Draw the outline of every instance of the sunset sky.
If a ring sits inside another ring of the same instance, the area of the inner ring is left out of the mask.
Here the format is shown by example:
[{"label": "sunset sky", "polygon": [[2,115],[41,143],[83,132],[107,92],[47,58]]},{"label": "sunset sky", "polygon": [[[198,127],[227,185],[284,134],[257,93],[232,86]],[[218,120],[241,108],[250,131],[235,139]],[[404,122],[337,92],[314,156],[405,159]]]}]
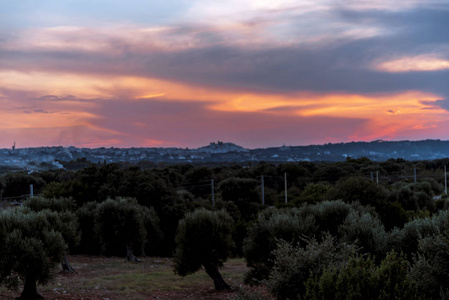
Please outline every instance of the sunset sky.
[{"label": "sunset sky", "polygon": [[10,148],[15,141],[18,147],[57,146],[98,147],[199,147],[218,140],[235,143],[248,148],[358,141],[393,140],[449,139],[449,0],[404,0],[398,1],[376,0],[258,0],[136,0],[132,1],[100,0],[0,0],[0,148]]}]

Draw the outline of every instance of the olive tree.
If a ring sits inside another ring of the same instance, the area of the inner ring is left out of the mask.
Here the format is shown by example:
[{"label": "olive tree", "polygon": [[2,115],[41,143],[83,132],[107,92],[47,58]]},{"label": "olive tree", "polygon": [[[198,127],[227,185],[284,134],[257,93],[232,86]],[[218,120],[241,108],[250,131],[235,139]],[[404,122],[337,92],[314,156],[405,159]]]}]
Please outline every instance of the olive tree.
[{"label": "olive tree", "polygon": [[306,284],[306,291],[301,299],[308,300],[332,300],[355,299],[427,299],[419,297],[422,291],[416,288],[416,283],[409,275],[410,265],[403,254],[398,254],[394,250],[386,254],[388,255],[377,265],[372,257],[355,256],[350,258],[347,263],[343,264],[340,268],[333,266],[327,267],[321,275],[315,276],[310,276]]},{"label": "olive tree", "polygon": [[34,211],[38,211],[49,210],[47,217],[55,229],[61,233],[67,245],[67,249],[64,253],[63,258],[61,262],[62,270],[75,273],[75,271],[68,261],[67,252],[77,246],[80,240],[80,234],[77,216],[74,211],[76,206],[75,202],[71,199],[65,198],[55,199],[57,198],[49,199],[41,197],[33,197],[25,202],[25,206]]},{"label": "olive tree", "polygon": [[62,234],[56,230],[52,220],[58,215],[47,210],[38,212],[30,211],[28,208],[20,207],[19,208],[0,211],[0,284],[6,284],[9,288],[16,289],[20,281],[24,281],[24,287],[19,299],[33,299],[42,298],[37,292],[37,283],[42,284],[46,284],[52,277],[54,267],[60,262],[67,247]]},{"label": "olive tree", "polygon": [[425,237],[419,240],[419,252],[414,258],[414,263],[410,275],[416,280],[419,290],[428,297],[434,299],[441,297],[441,299],[446,299],[449,295],[449,283],[448,279],[449,275],[449,232],[446,230],[441,233]]},{"label": "olive tree", "polygon": [[104,249],[107,254],[120,255],[126,246],[126,257],[128,261],[138,262],[134,254],[134,248],[137,247],[141,248],[146,239],[147,233],[144,222],[144,218],[142,212],[142,207],[138,204],[136,200],[129,198],[122,198],[115,200],[109,199],[99,204],[95,212],[95,230]]},{"label": "olive tree", "polygon": [[142,256],[149,255],[153,256],[160,253],[161,243],[164,235],[160,227],[160,220],[156,212],[153,207],[149,208],[141,205],[141,213],[143,216],[143,221],[144,227],[147,233],[146,238],[142,246],[142,250],[141,252]]},{"label": "olive tree", "polygon": [[334,236],[338,236],[338,228],[344,222],[351,211],[358,211],[363,212],[364,208],[356,204],[347,204],[340,200],[335,201],[323,201],[314,205],[304,205],[300,208],[296,208],[280,210],[271,209],[265,211],[258,216],[258,220],[248,229],[248,235],[244,241],[243,252],[248,266],[250,270],[245,276],[245,282],[251,284],[257,284],[263,280],[266,280],[273,266],[274,259],[274,255],[273,251],[278,247],[278,240],[281,239],[293,245],[299,243],[303,246],[306,244],[302,238],[305,237],[311,238],[320,232],[328,232]]},{"label": "olive tree", "polygon": [[439,234],[440,232],[440,228],[441,216],[445,216],[442,214],[430,218],[416,219],[405,224],[403,229],[399,229],[395,228],[395,229],[391,231],[389,240],[390,247],[394,249],[398,252],[402,252],[406,254],[410,261],[414,253],[418,252],[419,244],[419,240],[426,237]]},{"label": "olive tree", "polygon": [[363,213],[352,210],[348,215],[342,225],[338,227],[340,242],[344,242],[350,244],[354,243],[356,246],[362,247],[361,252],[370,254],[376,256],[377,260],[384,257],[387,251],[388,235],[381,221],[367,212]]},{"label": "olive tree", "polygon": [[248,235],[244,241],[243,250],[244,256],[250,269],[245,276],[245,282],[249,284],[257,284],[261,281],[267,279],[273,266],[274,258],[273,252],[277,247],[279,239],[295,244],[301,241],[300,236],[312,236],[318,231],[318,227],[315,221],[315,217],[310,214],[303,214],[301,209],[292,208],[294,209],[280,210],[275,209],[267,210],[260,214],[258,219],[252,226],[248,228]]},{"label": "olive tree", "polygon": [[92,254],[96,255],[100,254],[101,248],[100,242],[95,230],[95,213],[99,203],[91,201],[86,203],[80,207],[76,210],[76,214],[80,226],[81,234],[80,241],[78,245],[74,250],[78,253],[88,254]]},{"label": "olive tree", "polygon": [[338,269],[348,261],[357,251],[357,246],[342,243],[338,243],[336,238],[332,237],[329,233],[324,233],[321,242],[314,238],[308,240],[306,246],[302,248],[299,244],[293,245],[283,240],[279,240],[279,244],[276,250],[273,251],[274,257],[274,266],[270,273],[267,285],[274,296],[278,299],[297,299],[299,295],[303,295],[306,289],[305,283],[310,276],[318,276],[322,274],[325,268],[334,267]]},{"label": "olive tree", "polygon": [[219,185],[223,201],[232,201],[238,208],[243,219],[250,219],[252,215],[257,214],[260,204],[260,199],[259,195],[257,191],[258,185],[258,181],[254,179],[244,178],[231,177],[220,182]]},{"label": "olive tree", "polygon": [[231,288],[224,280],[218,270],[226,260],[233,245],[232,236],[232,219],[228,213],[224,211],[210,211],[203,208],[187,214],[179,223],[175,240],[177,245],[174,256],[174,272],[182,276],[194,273],[203,267],[207,273],[214,281],[216,291]]}]

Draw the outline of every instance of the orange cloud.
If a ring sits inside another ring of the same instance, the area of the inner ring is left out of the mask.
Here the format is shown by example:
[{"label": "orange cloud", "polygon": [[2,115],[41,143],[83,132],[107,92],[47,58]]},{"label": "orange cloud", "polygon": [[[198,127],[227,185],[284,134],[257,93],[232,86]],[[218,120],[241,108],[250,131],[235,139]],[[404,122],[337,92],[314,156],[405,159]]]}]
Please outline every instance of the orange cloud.
[{"label": "orange cloud", "polygon": [[447,60],[431,56],[423,55],[422,56],[406,57],[395,60],[383,62],[376,66],[377,69],[383,71],[395,73],[400,72],[423,71],[432,71],[445,70],[449,69],[449,60]]},{"label": "orange cloud", "polygon": [[[25,96],[12,96],[2,91],[0,98],[4,108],[0,114],[0,131],[5,130],[28,132],[34,128],[40,128],[51,133],[56,141],[76,141],[76,145],[92,147],[103,146],[121,146],[126,139],[129,146],[144,146],[151,147],[181,145],[176,134],[167,137],[167,130],[175,130],[177,123],[191,126],[197,130],[215,118],[223,121],[213,126],[222,126],[230,137],[239,132],[252,132],[259,130],[282,132],[282,118],[288,118],[290,128],[298,119],[298,130],[303,130],[306,120],[329,120],[330,127],[322,125],[319,130],[335,127],[338,122],[344,125],[355,124],[359,126],[342,131],[351,133],[344,137],[350,140],[368,140],[380,138],[391,139],[402,135],[411,130],[422,132],[438,131],[447,118],[447,111],[431,104],[436,100],[441,98],[436,95],[415,91],[396,93],[363,95],[344,93],[324,93],[312,92],[286,93],[257,93],[253,92],[184,84],[165,80],[132,76],[103,76],[35,72],[25,73],[0,70],[0,84],[22,91]],[[72,128],[83,128],[83,134],[76,135],[79,139],[60,139],[61,133]],[[185,112],[184,108],[174,109],[180,103],[185,103],[187,108],[195,108],[189,103],[197,103],[202,110],[201,120],[196,117],[193,111]],[[148,118],[142,109],[155,109]],[[160,105],[161,103],[179,103],[168,108]],[[166,127],[163,135],[157,136],[162,127]],[[111,102],[117,107],[113,112],[109,107]],[[114,125],[114,118],[120,121],[120,126]],[[195,132],[196,139],[201,136],[201,132]],[[146,106],[146,103],[159,103],[153,106]],[[239,123],[234,123],[233,119],[239,119]],[[276,124],[269,121],[277,119]],[[210,116],[204,115],[206,110]],[[159,116],[157,109],[161,110]]]},{"label": "orange cloud", "polygon": [[[102,89],[113,86],[113,83],[110,82],[108,76],[99,76],[81,75],[68,73],[28,72],[13,71],[0,69],[0,86],[7,87],[12,90],[17,90],[31,92],[35,94],[46,95],[75,95],[80,98],[87,98],[104,97],[105,95]],[[84,106],[89,104],[83,103],[82,105]]]},{"label": "orange cloud", "polygon": [[0,112],[0,128],[5,129],[41,128],[67,127],[71,127],[89,124],[88,120],[97,117],[89,112],[74,111],[68,112],[57,112],[53,113],[49,112],[42,112],[38,111],[4,111]]}]

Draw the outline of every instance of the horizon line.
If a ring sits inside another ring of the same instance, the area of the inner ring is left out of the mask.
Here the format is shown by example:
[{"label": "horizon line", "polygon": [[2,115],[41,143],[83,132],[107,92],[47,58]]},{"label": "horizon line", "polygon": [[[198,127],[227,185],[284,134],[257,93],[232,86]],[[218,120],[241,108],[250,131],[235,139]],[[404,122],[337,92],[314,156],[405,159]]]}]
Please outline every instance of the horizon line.
[{"label": "horizon line", "polygon": [[224,144],[232,144],[247,150],[264,149],[274,148],[291,147],[307,147],[314,146],[337,145],[341,144],[362,143],[387,142],[413,142],[432,141],[449,142],[449,140],[435,139],[407,140],[409,139],[401,140],[394,140],[374,139],[376,140],[367,141],[359,140],[361,141],[339,142],[331,142],[320,144],[294,145],[288,145],[284,144],[280,146],[271,146],[265,147],[247,148],[237,144],[233,142],[226,142],[218,140],[217,142],[211,142],[207,145],[194,148],[190,147],[176,146],[161,147],[153,146],[148,147],[142,146],[118,147],[110,146],[91,147],[73,146],[74,145],[66,146],[60,145],[42,146],[18,147],[16,143],[11,147],[9,148],[0,148],[0,150],[13,150],[35,148],[60,148],[58,147],[67,148],[90,149],[103,149],[101,148],[110,149],[171,149],[175,149],[194,150],[210,146],[210,145],[219,143],[220,142]]}]

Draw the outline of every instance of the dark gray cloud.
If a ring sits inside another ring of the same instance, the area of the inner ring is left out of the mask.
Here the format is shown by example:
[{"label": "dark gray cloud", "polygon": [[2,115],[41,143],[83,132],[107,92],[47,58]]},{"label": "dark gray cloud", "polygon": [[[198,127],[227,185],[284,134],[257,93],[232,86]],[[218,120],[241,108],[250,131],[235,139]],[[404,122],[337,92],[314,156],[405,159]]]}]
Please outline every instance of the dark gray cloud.
[{"label": "dark gray cloud", "polygon": [[448,111],[449,111],[449,99],[442,99],[434,101],[429,101],[423,100],[420,102],[426,105],[429,105],[429,109],[443,108],[444,109]]},{"label": "dark gray cloud", "polygon": [[84,99],[76,97],[72,95],[61,96],[51,95],[46,95],[35,98],[35,99],[41,101],[60,102],[70,101],[79,102],[92,102],[95,100],[93,99]]},{"label": "dark gray cloud", "polygon": [[[436,54],[449,59],[449,44],[449,35],[446,30],[449,26],[449,4],[442,9],[418,9],[395,12],[365,11],[335,11],[345,22],[352,22],[355,27],[357,24],[379,26],[385,33],[378,36],[355,39],[343,38],[329,43],[325,40],[322,45],[312,47],[300,45],[293,45],[286,47],[276,47],[265,49],[246,49],[218,46],[181,52],[156,54],[147,60],[146,71],[151,74],[156,69],[158,75],[171,79],[186,80],[196,83],[276,91],[295,91],[302,90],[325,91],[338,91],[358,93],[393,92],[408,90],[421,90],[445,95],[449,95],[448,70],[436,71],[390,73],[373,70],[373,62],[421,54]],[[170,65],[164,64],[168,60]]]},{"label": "dark gray cloud", "polygon": [[[449,38],[449,4],[432,9],[417,8],[404,11],[394,11],[386,12],[374,10],[368,11],[335,10],[332,14],[333,22],[341,22],[352,26],[379,27],[382,33],[378,35],[357,38],[342,36],[331,41],[326,38],[321,42],[311,45],[299,42],[286,45],[268,45],[264,48],[255,45],[237,46],[228,43],[228,36],[212,27],[193,25],[175,27],[166,34],[175,36],[186,35],[202,46],[177,49],[169,51],[155,47],[136,49],[125,41],[118,38],[110,39],[110,43],[117,52],[116,54],[71,50],[57,51],[0,50],[0,63],[4,68],[46,71],[64,71],[84,73],[148,76],[187,83],[246,90],[277,92],[295,92],[304,90],[326,92],[335,91],[353,93],[399,92],[406,90],[420,90],[449,96],[448,70],[436,71],[389,73],[375,70],[373,63],[409,55],[434,54],[449,58]],[[305,26],[294,16],[290,16],[289,22],[298,26]]]}]

